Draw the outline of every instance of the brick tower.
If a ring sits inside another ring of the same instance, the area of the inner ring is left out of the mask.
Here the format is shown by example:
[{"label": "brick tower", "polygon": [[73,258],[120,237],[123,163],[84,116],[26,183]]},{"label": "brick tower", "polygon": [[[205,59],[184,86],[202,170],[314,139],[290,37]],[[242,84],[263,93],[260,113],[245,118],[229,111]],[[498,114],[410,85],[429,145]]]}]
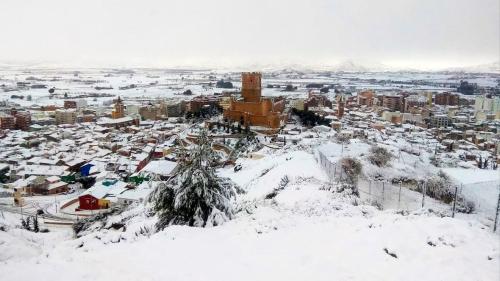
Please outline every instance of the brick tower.
[{"label": "brick tower", "polygon": [[124,105],[120,97],[118,97],[118,98],[114,105],[114,108],[111,113],[113,119],[116,119],[121,118],[125,116],[124,111]]},{"label": "brick tower", "polygon": [[337,101],[338,105],[337,110],[337,115],[339,119],[343,117],[344,113],[345,103],[345,96],[343,95],[341,95],[337,97]]},{"label": "brick tower", "polygon": [[244,99],[245,102],[260,102],[261,100],[261,73],[255,72],[245,72],[243,73],[242,74],[242,95]]}]

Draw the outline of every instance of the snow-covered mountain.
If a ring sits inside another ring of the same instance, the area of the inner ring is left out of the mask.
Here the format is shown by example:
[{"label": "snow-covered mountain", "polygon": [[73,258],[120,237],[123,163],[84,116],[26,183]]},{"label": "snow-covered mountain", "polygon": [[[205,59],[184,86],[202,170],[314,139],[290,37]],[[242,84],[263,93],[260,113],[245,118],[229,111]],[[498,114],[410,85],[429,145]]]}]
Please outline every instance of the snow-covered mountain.
[{"label": "snow-covered mountain", "polygon": [[490,63],[468,66],[451,68],[445,69],[448,71],[470,72],[485,73],[500,73],[500,61]]},{"label": "snow-covered mountain", "polygon": [[[196,65],[194,64],[184,65],[156,66],[151,68],[207,69],[213,69],[219,71],[239,72],[245,71],[282,72],[309,72],[322,71],[345,72],[431,72],[435,71],[440,72],[444,71],[453,72],[493,73],[500,73],[500,61],[484,64],[431,70],[408,67],[396,67],[376,61],[347,59],[338,62],[316,63],[312,63],[306,62],[300,63],[288,60],[268,63],[261,63],[257,62],[247,64],[227,65],[223,62],[219,64],[212,63]],[[79,65],[71,65],[71,63],[62,63],[35,61],[28,62],[26,61],[0,61],[0,69],[20,69],[24,68],[28,69],[35,68],[75,68]],[[121,66],[114,64],[106,67],[134,67],[128,66]],[[100,68],[100,66],[90,67],[93,68]]]}]

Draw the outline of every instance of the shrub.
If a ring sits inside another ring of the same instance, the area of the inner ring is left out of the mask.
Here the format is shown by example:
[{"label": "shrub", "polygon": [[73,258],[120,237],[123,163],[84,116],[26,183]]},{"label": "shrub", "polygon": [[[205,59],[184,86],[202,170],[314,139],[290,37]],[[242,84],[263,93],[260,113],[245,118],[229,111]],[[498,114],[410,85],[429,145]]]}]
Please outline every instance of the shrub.
[{"label": "shrub", "polygon": [[337,134],[336,133],[335,138],[336,143],[341,144],[348,144],[350,143],[350,139],[348,135],[342,134]]},{"label": "shrub", "polygon": [[290,181],[287,175],[286,175],[282,177],[279,184],[278,183],[278,187],[274,188],[270,193],[265,196],[265,199],[272,199],[277,196],[280,191],[284,190],[287,185],[288,185]]},{"label": "shrub", "polygon": [[382,167],[387,166],[392,157],[392,154],[386,149],[382,147],[378,146],[372,146],[369,151],[368,160],[373,164],[379,167]]},{"label": "shrub", "polygon": [[426,183],[426,195],[435,199],[440,200],[448,204],[454,200],[454,189],[448,176],[440,171],[438,174],[429,178]]},{"label": "shrub", "polygon": [[354,158],[348,157],[341,159],[341,163],[342,173],[346,176],[344,180],[348,183],[354,184],[357,183],[358,176],[361,174],[362,169],[362,165],[360,161]]}]

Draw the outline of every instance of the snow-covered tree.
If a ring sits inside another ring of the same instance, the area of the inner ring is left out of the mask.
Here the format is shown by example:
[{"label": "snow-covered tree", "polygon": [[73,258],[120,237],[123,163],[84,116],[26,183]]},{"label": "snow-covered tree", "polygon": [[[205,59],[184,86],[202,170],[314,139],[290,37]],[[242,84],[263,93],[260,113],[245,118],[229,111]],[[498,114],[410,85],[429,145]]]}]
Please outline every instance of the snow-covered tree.
[{"label": "snow-covered tree", "polygon": [[350,157],[346,157],[341,159],[340,164],[341,162],[341,178],[344,182],[355,185],[362,170],[362,166],[361,162],[357,159]]},{"label": "snow-covered tree", "polygon": [[159,220],[157,224],[157,229],[162,229],[169,225],[178,224],[201,227],[218,225],[232,218],[233,212],[230,200],[235,194],[234,187],[222,178],[218,177],[215,172],[218,156],[211,147],[211,143],[205,131],[202,131],[199,138],[197,147],[192,150],[181,164],[178,173],[168,181],[158,186],[152,197],[155,212],[158,214]]},{"label": "snow-covered tree", "polygon": [[370,149],[368,159],[371,163],[379,167],[382,167],[387,166],[392,157],[392,155],[388,150],[383,147],[379,146],[372,146]]}]

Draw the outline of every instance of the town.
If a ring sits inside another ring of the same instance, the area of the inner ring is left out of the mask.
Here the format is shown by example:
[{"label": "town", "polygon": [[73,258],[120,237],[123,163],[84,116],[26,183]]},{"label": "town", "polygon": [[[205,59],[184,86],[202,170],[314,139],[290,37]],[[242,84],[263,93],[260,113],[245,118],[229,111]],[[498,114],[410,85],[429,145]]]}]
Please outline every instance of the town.
[{"label": "town", "polygon": [[[234,72],[221,76],[209,73],[170,72],[169,79],[178,74],[179,85],[170,84],[169,88],[180,89],[180,94],[167,98],[152,98],[127,95],[127,91],[99,102],[61,88],[65,78],[51,78],[46,74],[39,76],[14,74],[14,81],[4,74],[2,80],[5,93],[15,91],[26,100],[20,103],[12,96],[1,101],[0,130],[0,171],[2,207],[9,210],[24,208],[24,212],[50,215],[52,219],[73,220],[113,206],[142,202],[152,190],[151,181],[165,179],[172,175],[185,150],[195,143],[200,130],[205,128],[224,159],[224,165],[235,165],[240,154],[236,154],[238,141],[249,136],[255,137],[259,145],[275,149],[303,143],[304,138],[316,138],[319,143],[329,141],[334,133],[347,139],[369,139],[381,143],[394,136],[405,144],[390,144],[401,152],[419,155],[418,145],[424,144],[432,154],[432,165],[443,168],[473,168],[496,170],[500,161],[500,86],[497,76],[483,78],[484,85],[464,82],[438,84],[439,90],[420,90],[422,83],[436,88],[437,82],[404,83],[410,87],[378,90],[376,84],[389,82],[375,80],[371,89],[363,83],[348,87],[326,73],[313,74],[291,73],[279,74],[273,73],[243,72],[240,79]],[[69,83],[97,85],[108,83],[107,77],[119,78],[117,73],[94,77],[77,72],[69,75]],[[146,87],[160,91],[158,75],[145,75],[156,81],[131,88]],[[22,94],[38,88],[36,95],[41,102],[28,102],[35,94]],[[189,79],[193,89],[183,90],[184,82]],[[264,89],[271,89],[272,95],[262,96]],[[113,86],[106,87],[92,86],[96,89],[113,89]],[[135,74],[132,70],[121,75],[131,76]],[[97,95],[100,100],[111,95]]]},{"label": "town", "polygon": [[499,281],[500,273],[500,0],[314,0],[120,1],[4,0],[0,1],[0,281],[66,280],[77,281],[141,280],[208,281],[471,281]]},{"label": "town", "polygon": [[[65,233],[71,228],[78,238],[101,233],[106,240],[108,229],[116,229],[120,241],[143,235],[151,235],[151,218],[142,218],[144,209],[161,194],[165,184],[179,179],[190,166],[199,148],[208,145],[215,156],[210,160],[223,187],[236,190],[239,208],[253,214],[259,208],[268,208],[268,202],[287,209],[287,192],[301,191],[292,213],[328,212],[322,202],[317,207],[301,206],[319,191],[330,190],[345,199],[354,197],[353,205],[368,204],[382,211],[417,212],[425,207],[446,216],[469,218],[480,221],[486,229],[497,231],[500,147],[500,80],[497,74],[434,74],[322,72],[281,71],[265,72],[218,72],[198,70],[107,70],[63,71],[35,69],[26,73],[8,69],[0,73],[0,169],[0,212],[10,220],[21,219],[23,228],[33,232]],[[223,216],[206,218],[202,225],[219,225],[234,215],[220,206]],[[318,191],[302,190],[305,185]],[[156,225],[162,225],[161,217]]]}]

